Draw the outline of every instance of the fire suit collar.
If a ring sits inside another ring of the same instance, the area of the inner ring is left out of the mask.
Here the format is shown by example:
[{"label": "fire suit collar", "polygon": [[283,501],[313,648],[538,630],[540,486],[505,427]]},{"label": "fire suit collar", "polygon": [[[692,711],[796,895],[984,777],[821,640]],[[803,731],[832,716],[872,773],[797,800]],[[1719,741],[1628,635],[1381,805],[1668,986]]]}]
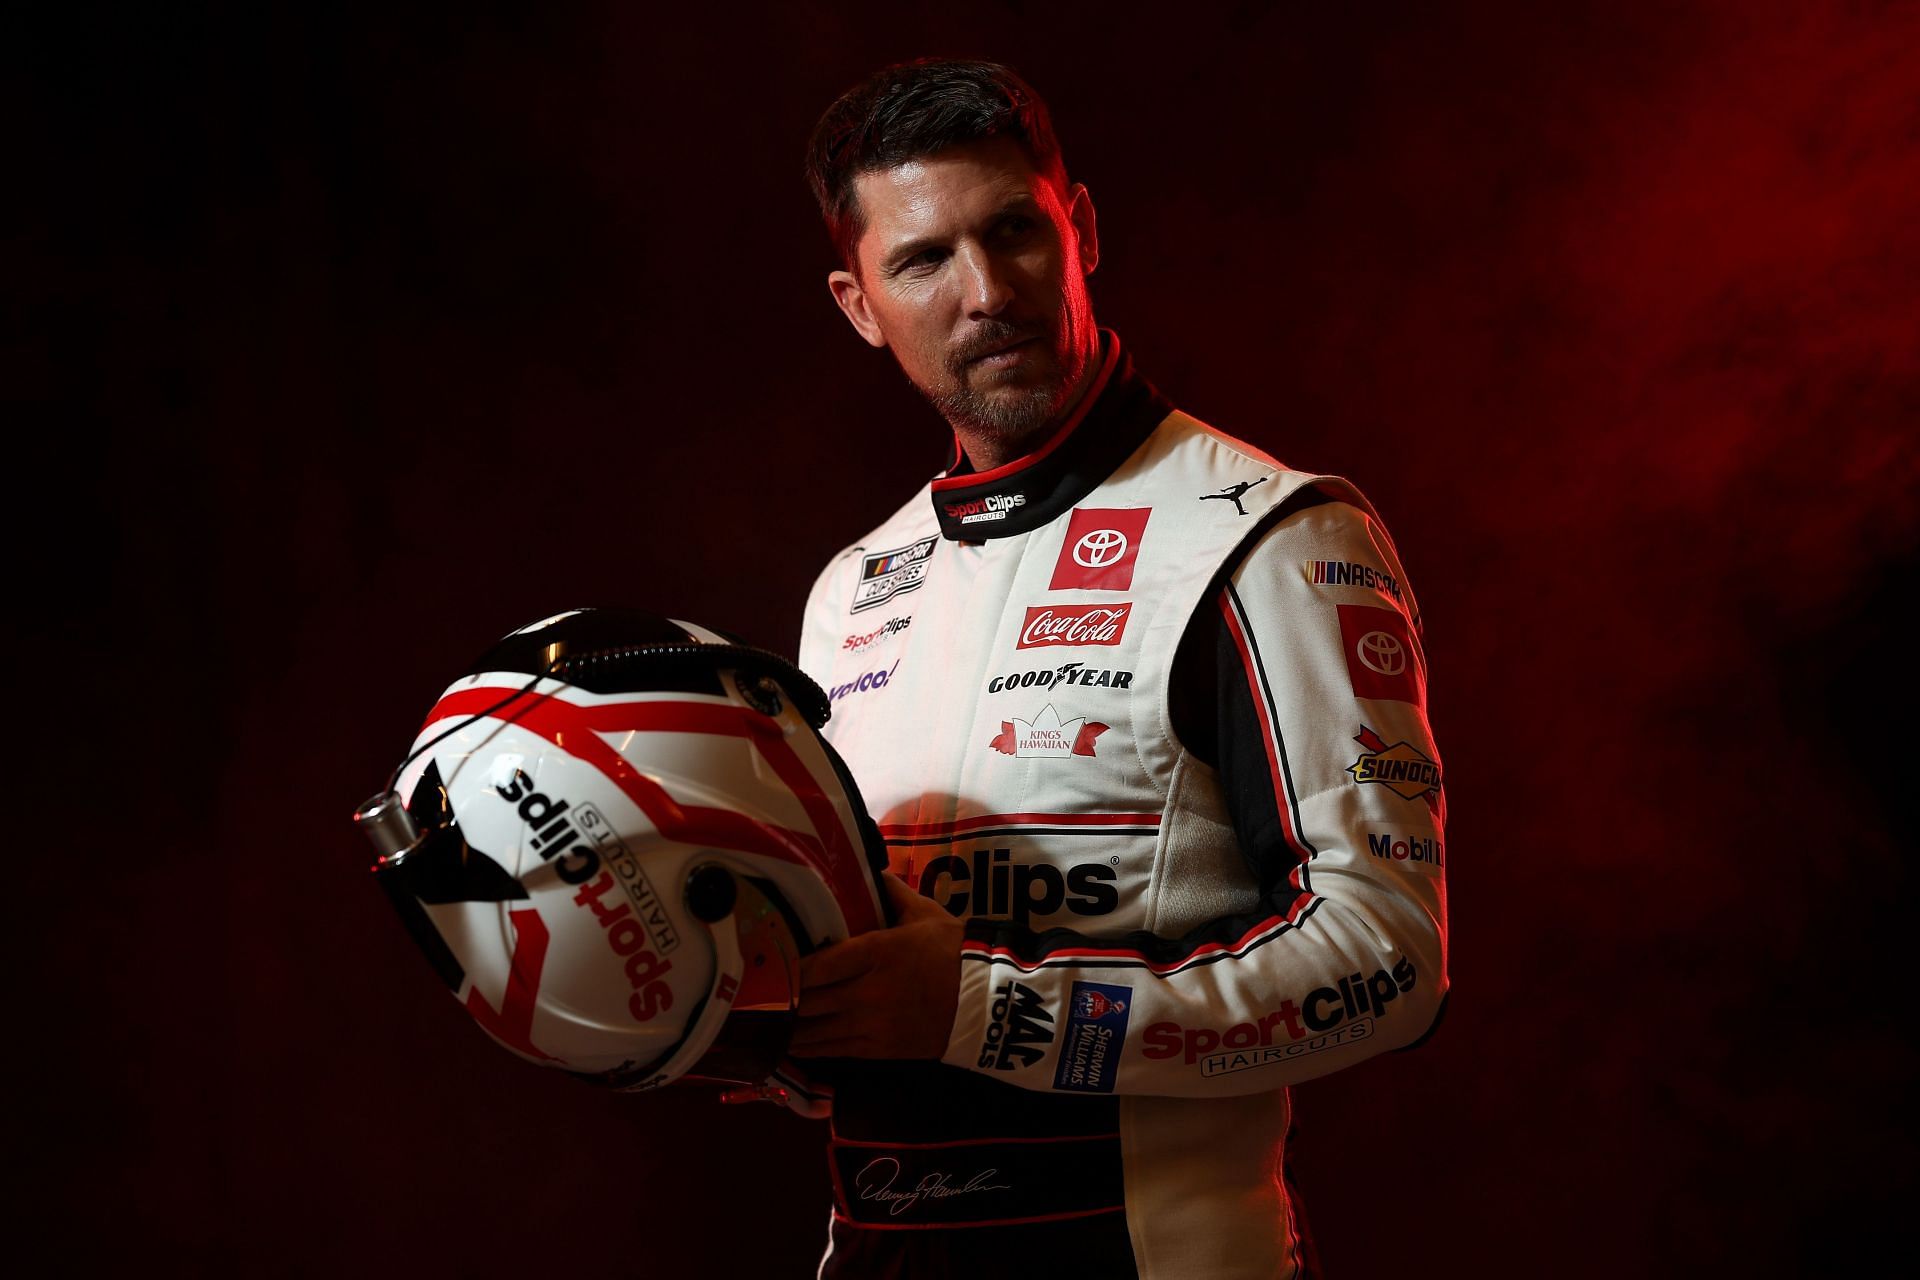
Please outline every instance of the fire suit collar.
[{"label": "fire suit collar", "polygon": [[1095,379],[1073,414],[1035,451],[988,472],[975,472],[955,442],[955,463],[930,486],[941,535],[949,540],[974,542],[1023,534],[1050,523],[1083,499],[1108,477],[1172,411],[1172,407],[1136,370],[1113,331],[1102,329],[1100,363]]}]

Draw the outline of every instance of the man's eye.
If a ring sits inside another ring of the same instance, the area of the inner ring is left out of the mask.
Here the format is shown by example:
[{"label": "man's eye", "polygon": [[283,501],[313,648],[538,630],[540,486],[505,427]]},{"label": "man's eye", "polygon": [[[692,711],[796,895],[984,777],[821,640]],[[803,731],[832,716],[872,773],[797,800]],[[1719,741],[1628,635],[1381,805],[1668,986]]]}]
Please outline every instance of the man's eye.
[{"label": "man's eye", "polygon": [[1003,221],[1000,225],[1001,234],[1006,238],[1017,238],[1025,234],[1032,229],[1034,224],[1032,219],[1024,216],[1011,216]]},{"label": "man's eye", "polygon": [[934,250],[926,250],[909,259],[904,265],[905,269],[915,271],[923,271],[938,265],[942,258],[940,251]]}]

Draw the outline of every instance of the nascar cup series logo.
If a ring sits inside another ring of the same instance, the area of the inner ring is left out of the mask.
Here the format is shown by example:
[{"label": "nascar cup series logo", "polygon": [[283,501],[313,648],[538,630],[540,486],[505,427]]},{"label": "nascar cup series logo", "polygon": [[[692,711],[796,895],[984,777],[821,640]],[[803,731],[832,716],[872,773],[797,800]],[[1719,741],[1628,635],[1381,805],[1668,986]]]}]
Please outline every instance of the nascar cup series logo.
[{"label": "nascar cup series logo", "polygon": [[905,547],[863,556],[860,575],[849,611],[855,613],[882,605],[896,596],[921,587],[928,571],[938,538],[934,536],[922,539]]}]

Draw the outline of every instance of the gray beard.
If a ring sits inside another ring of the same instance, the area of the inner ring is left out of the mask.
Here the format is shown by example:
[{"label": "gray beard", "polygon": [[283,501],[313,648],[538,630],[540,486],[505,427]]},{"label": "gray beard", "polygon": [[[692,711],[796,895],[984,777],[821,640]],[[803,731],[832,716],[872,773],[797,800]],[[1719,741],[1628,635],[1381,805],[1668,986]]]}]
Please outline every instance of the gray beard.
[{"label": "gray beard", "polygon": [[1038,386],[1016,396],[982,397],[967,387],[948,395],[927,395],[934,407],[956,430],[985,436],[1004,442],[1018,441],[1038,431],[1052,419],[1063,402],[1071,381],[1070,377],[1057,383]]},{"label": "gray beard", "polygon": [[940,395],[918,388],[956,431],[978,435],[1009,445],[1034,436],[1056,417],[1088,362],[1084,359],[1075,362],[1072,351],[1054,351],[1059,378],[1010,397],[980,395],[967,385],[963,369],[953,370],[960,390]]}]

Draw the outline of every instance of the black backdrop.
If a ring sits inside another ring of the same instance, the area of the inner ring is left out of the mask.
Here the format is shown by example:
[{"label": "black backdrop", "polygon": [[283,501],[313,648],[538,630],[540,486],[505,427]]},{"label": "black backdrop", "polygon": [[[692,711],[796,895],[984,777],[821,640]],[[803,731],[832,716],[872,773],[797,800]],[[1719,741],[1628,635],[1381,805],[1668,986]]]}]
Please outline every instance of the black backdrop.
[{"label": "black backdrop", "polygon": [[7,250],[12,631],[20,658],[14,1056],[37,1080],[18,1096],[24,1249],[62,1263],[228,1272],[809,1274],[827,1211],[818,1130],[771,1109],[597,1094],[514,1061],[482,1040],[384,913],[348,822],[451,673],[497,633],[565,606],[630,602],[791,647],[811,575],[939,465],[940,424],[830,308],[827,249],[798,172],[805,131],[831,96],[879,62],[936,51],[1008,60],[1051,98],[1074,176],[1092,187],[1104,232],[1094,304],[1176,403],[1294,462],[1355,477],[1388,517],[1426,607],[1435,722],[1450,776],[1454,1006],[1432,1045],[1299,1088],[1302,1180],[1334,1275],[1844,1270],[1893,1230],[1913,1183],[1904,905],[1911,890],[1909,632],[1898,620],[1916,549],[1916,11],[1911,5],[979,5],[933,14],[887,4],[656,11],[640,6],[172,6],[64,17],[4,41],[14,166]]}]

